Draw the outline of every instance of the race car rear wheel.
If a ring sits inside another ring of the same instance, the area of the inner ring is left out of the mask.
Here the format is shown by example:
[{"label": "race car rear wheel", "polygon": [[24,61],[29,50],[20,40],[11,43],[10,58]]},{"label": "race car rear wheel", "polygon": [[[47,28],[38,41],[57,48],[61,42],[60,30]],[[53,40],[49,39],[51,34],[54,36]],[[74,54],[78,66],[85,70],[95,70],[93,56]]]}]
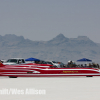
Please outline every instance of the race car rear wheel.
[{"label": "race car rear wheel", "polygon": [[13,76],[9,76],[9,78],[18,78],[14,76]]}]

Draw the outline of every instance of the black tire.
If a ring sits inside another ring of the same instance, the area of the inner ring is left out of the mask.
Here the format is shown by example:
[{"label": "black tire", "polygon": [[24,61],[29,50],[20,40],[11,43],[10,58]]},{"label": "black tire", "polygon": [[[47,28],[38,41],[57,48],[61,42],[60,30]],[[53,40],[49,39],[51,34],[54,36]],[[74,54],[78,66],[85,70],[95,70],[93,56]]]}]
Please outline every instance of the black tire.
[{"label": "black tire", "polygon": [[18,78],[14,76],[13,76],[9,76],[9,78]]},{"label": "black tire", "polygon": [[94,77],[92,76],[85,76],[88,77]]}]

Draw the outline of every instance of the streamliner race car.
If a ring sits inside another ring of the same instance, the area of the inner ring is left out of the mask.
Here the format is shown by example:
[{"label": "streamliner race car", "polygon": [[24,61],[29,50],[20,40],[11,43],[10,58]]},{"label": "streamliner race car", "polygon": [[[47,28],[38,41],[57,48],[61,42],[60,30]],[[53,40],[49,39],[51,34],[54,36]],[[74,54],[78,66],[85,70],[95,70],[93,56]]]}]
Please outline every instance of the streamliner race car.
[{"label": "streamliner race car", "polygon": [[73,68],[57,68],[56,66],[56,68],[51,65],[47,64],[41,64],[29,63],[25,64],[13,65],[5,65],[1,63],[0,64],[0,76],[7,76],[11,78],[24,77],[59,77],[74,76],[85,76],[89,77],[96,76],[100,76],[100,70],[97,68],[77,68],[79,67]]}]

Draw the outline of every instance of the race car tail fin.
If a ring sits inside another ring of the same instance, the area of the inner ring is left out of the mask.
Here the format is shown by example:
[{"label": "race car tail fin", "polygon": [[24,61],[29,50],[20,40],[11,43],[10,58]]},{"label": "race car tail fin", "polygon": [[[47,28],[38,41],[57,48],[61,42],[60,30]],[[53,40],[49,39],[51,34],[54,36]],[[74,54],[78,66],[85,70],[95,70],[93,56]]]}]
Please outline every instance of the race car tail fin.
[{"label": "race car tail fin", "polygon": [[0,67],[6,66],[0,62]]}]

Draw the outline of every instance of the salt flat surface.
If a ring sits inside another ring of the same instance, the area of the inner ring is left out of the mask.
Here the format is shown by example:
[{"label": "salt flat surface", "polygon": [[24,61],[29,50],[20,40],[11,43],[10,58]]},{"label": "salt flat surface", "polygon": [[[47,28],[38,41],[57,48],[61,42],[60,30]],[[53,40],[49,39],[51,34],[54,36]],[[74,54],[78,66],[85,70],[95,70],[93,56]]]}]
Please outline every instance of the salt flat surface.
[{"label": "salt flat surface", "polygon": [[32,78],[22,78],[24,77],[18,78],[12,78],[4,77],[0,77],[0,90],[9,89],[7,90],[13,89],[22,90],[31,89],[44,90],[47,92],[44,94],[7,94],[0,94],[0,100],[2,97],[2,100],[100,100],[100,77],[66,77],[60,78],[62,77],[54,78]]}]

